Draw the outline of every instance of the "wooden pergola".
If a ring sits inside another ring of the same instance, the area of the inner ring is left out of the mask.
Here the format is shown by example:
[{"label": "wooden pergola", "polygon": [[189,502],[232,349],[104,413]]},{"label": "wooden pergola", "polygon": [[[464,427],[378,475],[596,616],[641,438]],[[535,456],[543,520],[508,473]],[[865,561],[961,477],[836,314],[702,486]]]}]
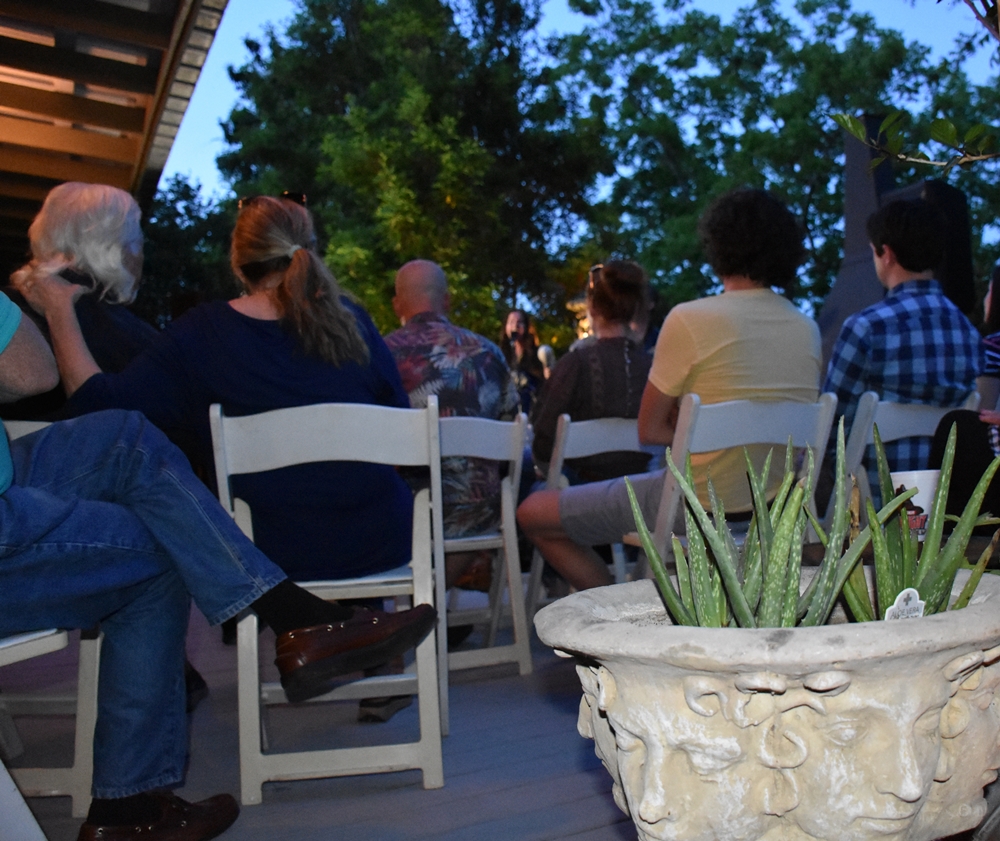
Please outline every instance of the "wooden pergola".
[{"label": "wooden pergola", "polygon": [[144,208],[149,204],[228,0],[0,0],[0,281],[25,260],[28,250],[27,229],[48,191],[57,184],[69,180],[105,183],[130,191]]}]

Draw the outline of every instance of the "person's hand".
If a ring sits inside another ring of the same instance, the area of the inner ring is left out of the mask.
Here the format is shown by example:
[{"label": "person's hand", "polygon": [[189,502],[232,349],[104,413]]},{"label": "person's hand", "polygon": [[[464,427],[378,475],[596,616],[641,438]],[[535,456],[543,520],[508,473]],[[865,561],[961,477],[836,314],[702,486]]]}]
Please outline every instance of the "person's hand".
[{"label": "person's hand", "polygon": [[981,410],[979,413],[979,417],[982,422],[993,425],[1000,425],[1000,411],[994,410]]},{"label": "person's hand", "polygon": [[44,262],[32,262],[11,274],[11,284],[25,299],[34,310],[44,317],[55,309],[72,306],[79,297],[88,291],[86,287],[68,282],[59,276],[59,272],[70,264],[69,260],[57,258]]}]

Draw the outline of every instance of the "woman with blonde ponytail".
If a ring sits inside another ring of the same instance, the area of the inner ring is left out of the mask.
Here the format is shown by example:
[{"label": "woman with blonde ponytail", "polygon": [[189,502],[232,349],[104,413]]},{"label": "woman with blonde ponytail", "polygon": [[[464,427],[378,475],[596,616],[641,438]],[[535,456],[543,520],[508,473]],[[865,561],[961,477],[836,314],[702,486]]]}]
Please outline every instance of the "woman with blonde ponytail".
[{"label": "woman with blonde ponytail", "polygon": [[[279,408],[325,402],[361,402],[408,408],[409,403],[390,352],[365,311],[346,297],[315,250],[315,234],[309,211],[291,199],[258,197],[242,201],[231,244],[231,265],[244,290],[239,298],[202,304],[171,324],[141,356],[119,374],[102,373],[85,347],[72,307],[82,288],[40,270],[21,278],[18,287],[32,306],[48,321],[71,415],[113,408],[139,409],[185,451],[203,476],[211,477],[213,466],[208,407],[218,401],[227,415],[246,415]],[[347,577],[393,568],[409,560],[412,495],[393,468],[355,463],[327,463],[301,466],[236,478],[233,489],[253,510],[255,543],[294,580]]]}]

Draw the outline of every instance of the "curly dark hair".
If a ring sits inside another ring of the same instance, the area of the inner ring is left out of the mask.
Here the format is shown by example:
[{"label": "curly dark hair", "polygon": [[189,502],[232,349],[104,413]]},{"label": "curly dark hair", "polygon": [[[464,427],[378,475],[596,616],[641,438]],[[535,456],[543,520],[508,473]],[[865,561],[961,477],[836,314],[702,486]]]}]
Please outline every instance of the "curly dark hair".
[{"label": "curly dark hair", "polygon": [[947,221],[942,212],[937,206],[923,199],[893,201],[877,210],[868,218],[866,226],[869,239],[880,257],[883,252],[883,246],[888,245],[893,251],[900,266],[910,272],[922,272],[939,267],[945,257]]},{"label": "curly dark hair", "polygon": [[635,315],[639,307],[646,299],[647,277],[642,267],[633,261],[621,260],[611,260],[593,267],[589,273],[586,294],[588,303],[594,312],[610,322],[628,323]]},{"label": "curly dark hair", "polygon": [[782,200],[772,193],[757,189],[736,189],[723,194],[713,201],[700,218],[698,230],[703,250],[714,272],[720,277],[744,275],[762,286],[788,287],[794,284],[797,270],[804,260],[803,234],[797,220]]}]

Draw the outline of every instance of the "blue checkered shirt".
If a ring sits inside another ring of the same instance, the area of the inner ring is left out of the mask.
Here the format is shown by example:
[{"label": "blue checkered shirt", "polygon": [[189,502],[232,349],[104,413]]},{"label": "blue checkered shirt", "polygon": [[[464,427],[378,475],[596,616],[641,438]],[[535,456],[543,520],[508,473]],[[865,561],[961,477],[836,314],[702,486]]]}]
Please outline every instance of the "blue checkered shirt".
[{"label": "blue checkered shirt", "polygon": [[[844,323],[832,356],[823,390],[833,392],[838,397],[838,412],[844,414],[846,434],[850,431],[860,396],[867,391],[875,391],[884,400],[902,403],[920,403],[945,407],[958,407],[975,390],[975,379],[985,368],[985,354],[979,333],[955,305],[945,297],[938,282],[933,280],[914,280],[903,283],[888,291],[884,300],[848,317]],[[929,458],[932,438],[914,437],[886,443],[885,448],[890,468],[894,470],[925,469]],[[871,487],[875,492],[878,487],[873,446],[869,447],[866,456]]]}]

